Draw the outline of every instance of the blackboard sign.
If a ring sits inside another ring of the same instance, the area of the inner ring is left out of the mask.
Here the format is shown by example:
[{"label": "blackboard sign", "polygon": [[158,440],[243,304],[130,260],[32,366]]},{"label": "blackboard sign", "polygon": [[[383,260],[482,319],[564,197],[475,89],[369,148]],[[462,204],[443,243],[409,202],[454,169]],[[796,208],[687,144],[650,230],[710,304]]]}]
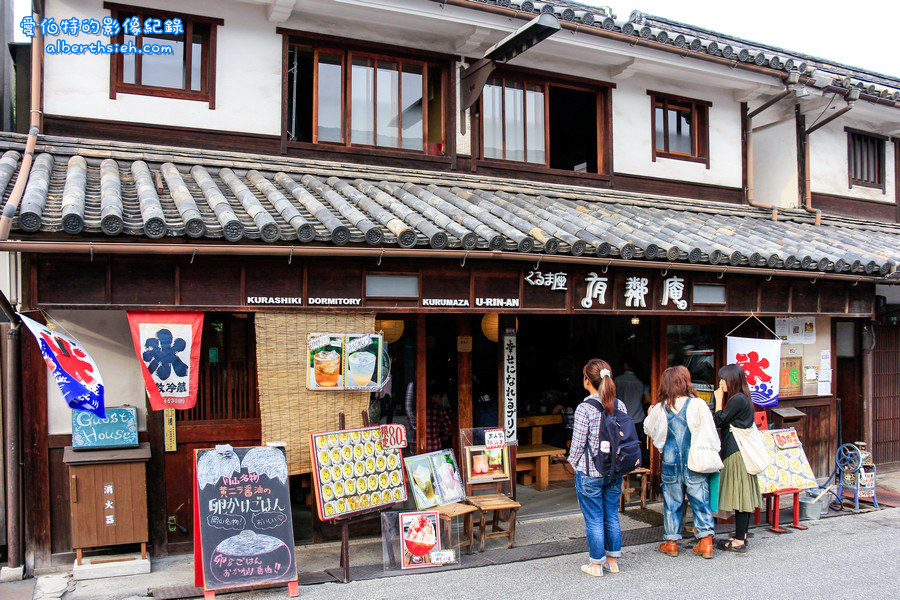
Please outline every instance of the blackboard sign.
[{"label": "blackboard sign", "polygon": [[298,573],[296,565],[288,481],[288,470],[283,449],[275,447],[232,448],[226,445],[215,449],[195,451],[200,547],[205,590],[225,590],[267,584],[297,581]]},{"label": "blackboard sign", "polygon": [[72,410],[72,445],[75,450],[101,449],[139,447],[137,417],[137,411],[136,407],[124,406],[126,407],[107,408],[105,412],[106,418],[101,419],[92,413],[86,411]]}]

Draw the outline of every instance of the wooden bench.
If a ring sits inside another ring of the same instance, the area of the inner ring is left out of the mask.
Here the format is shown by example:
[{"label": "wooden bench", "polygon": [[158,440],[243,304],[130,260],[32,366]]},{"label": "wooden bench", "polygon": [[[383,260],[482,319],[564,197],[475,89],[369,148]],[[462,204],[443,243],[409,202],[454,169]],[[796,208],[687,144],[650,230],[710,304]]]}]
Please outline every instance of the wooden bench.
[{"label": "wooden bench", "polygon": [[[640,468],[625,475],[623,479],[622,489],[622,493],[620,497],[620,511],[624,512],[626,503],[630,502],[631,498],[631,493],[640,491],[640,505],[641,509],[645,509],[647,496],[648,480],[651,474],[651,470],[646,468]],[[636,488],[630,487],[630,483],[629,478],[633,476],[640,478],[640,487]]]},{"label": "wooden bench", "polygon": [[516,454],[516,474],[523,473],[521,482],[525,485],[531,485],[532,473],[535,478],[535,490],[544,492],[549,486],[549,466],[551,457],[563,456],[567,453],[565,449],[542,444],[519,445]]},{"label": "wooden bench", "polygon": [[440,515],[442,521],[446,521],[448,525],[452,524],[452,519],[458,517],[462,517],[464,522],[463,535],[459,541],[457,547],[461,549],[465,547],[470,555],[474,550],[473,536],[474,524],[474,513],[478,510],[474,505],[458,502],[435,509]]},{"label": "wooden bench", "polygon": [[[479,551],[484,551],[485,538],[508,537],[508,549],[513,547],[515,539],[516,513],[522,505],[503,494],[490,494],[486,495],[470,496],[465,501],[480,511],[480,518],[477,526],[479,530]],[[509,510],[509,523],[506,529],[501,528],[499,523],[501,511]],[[489,511],[493,512],[491,520],[491,531],[487,532],[487,523],[486,518]]]}]

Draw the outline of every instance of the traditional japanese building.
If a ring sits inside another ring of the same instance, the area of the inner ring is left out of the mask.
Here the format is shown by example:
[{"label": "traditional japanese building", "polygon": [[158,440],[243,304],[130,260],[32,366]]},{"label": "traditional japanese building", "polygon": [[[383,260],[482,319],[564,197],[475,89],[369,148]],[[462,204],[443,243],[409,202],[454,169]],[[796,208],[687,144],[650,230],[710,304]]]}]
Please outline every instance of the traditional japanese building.
[{"label": "traditional japanese building", "polygon": [[[838,443],[864,439],[880,463],[900,462],[896,267],[900,250],[900,79],[634,12],[628,19],[572,2],[425,0],[262,2],[49,0],[38,4],[35,19],[181,19],[185,33],[112,33],[116,43],[175,45],[176,54],[49,54],[40,50],[54,36],[35,36],[32,135],[0,134],[0,192],[12,231],[2,243],[5,294],[13,305],[38,318],[44,310],[86,345],[104,375],[108,406],[137,405],[141,440],[151,443],[149,526],[153,555],[187,551],[192,539],[190,466],[195,448],[286,440],[295,500],[309,494],[308,434],[334,425],[339,411],[354,425],[374,402],[382,416],[413,426],[415,450],[425,450],[428,386],[445,391],[454,429],[503,424],[525,446],[552,442],[553,407],[580,396],[580,367],[594,355],[635,369],[655,399],[658,377],[667,366],[686,365],[699,391],[710,394],[729,332],[760,338],[784,324],[803,324],[803,333],[784,332],[779,410],[768,410],[771,422],[796,426],[816,475],[828,475]],[[71,444],[71,412],[48,377],[34,340],[20,336],[19,391],[3,388],[23,425],[24,556],[30,570],[72,559],[64,448]],[[199,402],[168,422],[148,404],[125,313],[132,310],[204,312]],[[393,379],[385,394],[315,395],[303,386],[306,333],[351,327],[385,331]],[[89,43],[100,36],[81,33],[67,42]],[[511,362],[503,338],[515,340]]]}]

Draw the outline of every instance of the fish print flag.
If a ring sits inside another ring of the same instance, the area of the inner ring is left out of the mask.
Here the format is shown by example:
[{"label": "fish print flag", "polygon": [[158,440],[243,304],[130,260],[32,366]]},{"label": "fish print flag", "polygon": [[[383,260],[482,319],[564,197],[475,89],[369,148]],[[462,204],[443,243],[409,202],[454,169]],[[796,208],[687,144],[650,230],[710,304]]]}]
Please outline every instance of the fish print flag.
[{"label": "fish print flag", "polygon": [[128,312],[128,318],[136,353],[140,363],[152,410],[161,410],[166,408],[189,409],[195,405],[198,390],[203,313],[185,312]]},{"label": "fish print flag", "polygon": [[34,336],[39,346],[42,356],[46,363],[65,400],[71,408],[87,411],[102,419],[106,418],[104,402],[104,384],[97,365],[82,345],[76,339],[60,333],[60,327],[48,317],[48,326],[37,322],[19,313],[21,320]]},{"label": "fish print flag", "polygon": [[736,363],[744,370],[751,393],[751,401],[759,407],[769,407],[778,405],[780,385],[780,367],[782,339],[771,340],[735,337],[728,336],[727,341],[727,364]]}]

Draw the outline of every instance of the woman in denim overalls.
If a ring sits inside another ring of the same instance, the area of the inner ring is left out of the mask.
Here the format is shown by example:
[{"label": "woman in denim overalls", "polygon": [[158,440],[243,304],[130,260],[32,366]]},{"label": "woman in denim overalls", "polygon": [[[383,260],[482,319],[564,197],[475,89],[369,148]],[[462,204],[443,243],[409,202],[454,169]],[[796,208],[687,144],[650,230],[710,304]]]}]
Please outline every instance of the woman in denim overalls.
[{"label": "woman in denim overalls", "polygon": [[692,434],[692,425],[699,422],[715,431],[710,410],[704,401],[695,398],[696,393],[691,383],[690,374],[684,366],[668,368],[662,375],[659,393],[659,402],[651,412],[655,413],[645,421],[645,432],[653,438],[654,444],[662,453],[662,487],[664,502],[664,543],[660,545],[659,551],[677,557],[678,551],[677,541],[682,539],[682,523],[686,495],[691,505],[698,543],[694,548],[694,552],[706,558],[712,558],[714,525],[711,509],[708,475],[691,471],[687,466]]}]

